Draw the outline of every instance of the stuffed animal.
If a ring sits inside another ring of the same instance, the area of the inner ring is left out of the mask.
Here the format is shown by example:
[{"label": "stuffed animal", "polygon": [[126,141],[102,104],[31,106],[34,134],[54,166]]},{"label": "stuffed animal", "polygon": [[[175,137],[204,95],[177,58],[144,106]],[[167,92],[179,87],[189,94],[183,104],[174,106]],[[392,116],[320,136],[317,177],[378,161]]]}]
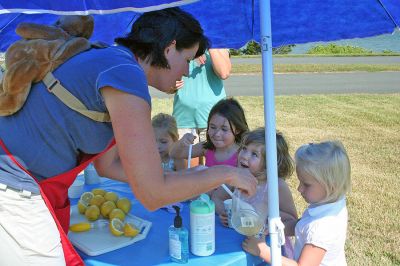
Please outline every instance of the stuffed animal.
[{"label": "stuffed animal", "polygon": [[47,73],[52,71],[71,57],[92,47],[88,39],[89,39],[93,31],[94,23],[92,16],[61,16],[55,24],[51,26],[29,23],[19,23],[16,33],[23,38],[10,46],[7,50],[5,56],[5,63],[6,69],[0,84],[0,116],[7,116],[15,113],[22,108],[30,91],[32,84],[41,81]]}]

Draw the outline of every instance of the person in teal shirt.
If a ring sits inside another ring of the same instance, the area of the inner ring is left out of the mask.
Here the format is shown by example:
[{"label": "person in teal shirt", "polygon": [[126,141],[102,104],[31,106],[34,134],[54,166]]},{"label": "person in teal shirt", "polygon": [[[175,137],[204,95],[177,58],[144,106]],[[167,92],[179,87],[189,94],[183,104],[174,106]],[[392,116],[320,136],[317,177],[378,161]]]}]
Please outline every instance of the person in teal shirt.
[{"label": "person in teal shirt", "polygon": [[231,70],[231,63],[228,49],[209,49],[204,55],[190,62],[189,69],[189,75],[176,83],[177,90],[179,89],[175,95],[173,105],[173,115],[177,122],[179,137],[187,133],[191,133],[196,136],[196,142],[205,141],[206,137],[207,121],[210,110],[219,100],[226,98],[226,94],[223,81],[229,77]]}]

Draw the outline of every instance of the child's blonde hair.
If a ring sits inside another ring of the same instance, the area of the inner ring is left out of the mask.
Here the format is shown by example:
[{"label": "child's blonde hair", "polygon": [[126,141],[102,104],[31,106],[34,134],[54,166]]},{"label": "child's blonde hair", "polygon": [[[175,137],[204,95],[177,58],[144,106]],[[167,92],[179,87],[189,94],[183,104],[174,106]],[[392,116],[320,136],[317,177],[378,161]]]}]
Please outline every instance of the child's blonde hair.
[{"label": "child's blonde hair", "polygon": [[316,143],[312,143],[302,146],[296,151],[295,156],[296,166],[315,178],[320,184],[324,186],[326,193],[326,197],[322,202],[332,202],[336,201],[350,191],[351,185],[351,181],[350,177],[351,173],[350,161],[343,145],[340,141],[325,141],[327,142]]},{"label": "child's blonde hair", "polygon": [[179,138],[176,120],[173,116],[163,113],[159,113],[152,118],[152,124],[153,128],[158,128],[165,129],[167,132],[171,137],[174,142],[176,142]]},{"label": "child's blonde hair", "polygon": [[[293,160],[289,153],[289,148],[287,143],[282,133],[278,131],[276,133],[277,157],[278,177],[285,179],[291,176],[294,169],[294,165]],[[259,128],[249,132],[244,136],[241,144],[241,148],[250,144],[259,144],[265,146],[265,128]],[[266,170],[265,155],[265,147],[262,150],[262,161],[263,165],[262,168]]]}]

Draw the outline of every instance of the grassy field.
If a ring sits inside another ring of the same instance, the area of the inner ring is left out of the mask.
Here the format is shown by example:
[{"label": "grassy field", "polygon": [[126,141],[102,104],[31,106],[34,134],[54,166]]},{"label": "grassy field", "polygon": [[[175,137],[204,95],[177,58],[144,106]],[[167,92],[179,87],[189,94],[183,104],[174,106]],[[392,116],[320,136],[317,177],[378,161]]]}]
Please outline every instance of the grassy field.
[{"label": "grassy field", "polygon": [[[346,252],[348,265],[400,265],[400,166],[400,94],[373,95],[369,94],[351,94],[345,95],[280,96],[276,97],[277,128],[285,134],[291,147],[292,155],[298,146],[304,143],[315,142],[330,139],[338,139],[342,141],[347,149],[352,165],[352,192],[348,195],[349,225]],[[263,97],[236,97],[244,107],[249,124],[252,129],[264,125],[263,104]],[[296,190],[298,183],[297,178],[293,176],[288,180],[300,216],[307,205]],[[160,112],[172,113],[172,99],[153,99],[153,114]]]}]

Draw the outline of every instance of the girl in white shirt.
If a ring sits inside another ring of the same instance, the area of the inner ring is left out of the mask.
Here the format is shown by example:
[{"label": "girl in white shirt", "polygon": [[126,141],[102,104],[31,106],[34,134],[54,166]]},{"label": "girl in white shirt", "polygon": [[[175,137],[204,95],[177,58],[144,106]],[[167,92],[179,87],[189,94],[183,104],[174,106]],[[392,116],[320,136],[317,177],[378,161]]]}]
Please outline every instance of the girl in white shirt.
[{"label": "girl in white shirt", "polygon": [[[349,191],[351,186],[350,175],[350,164],[348,156],[341,142],[337,141],[329,141],[320,143],[303,145],[296,152],[295,156],[297,176],[300,182],[298,189],[302,196],[310,205],[305,211],[302,217],[293,228],[286,228],[295,232],[295,255],[294,260],[282,257],[282,265],[305,265],[309,266],[318,265],[330,265],[339,266],[346,265],[345,253],[344,249],[347,230],[348,216],[345,199],[345,194]],[[244,241],[242,245],[245,250],[251,254],[259,256],[268,263],[272,262],[270,250],[266,243],[256,238],[249,238]]]}]

